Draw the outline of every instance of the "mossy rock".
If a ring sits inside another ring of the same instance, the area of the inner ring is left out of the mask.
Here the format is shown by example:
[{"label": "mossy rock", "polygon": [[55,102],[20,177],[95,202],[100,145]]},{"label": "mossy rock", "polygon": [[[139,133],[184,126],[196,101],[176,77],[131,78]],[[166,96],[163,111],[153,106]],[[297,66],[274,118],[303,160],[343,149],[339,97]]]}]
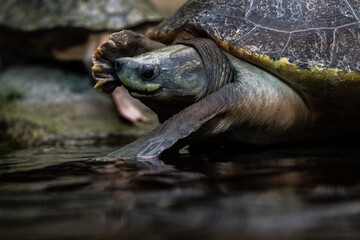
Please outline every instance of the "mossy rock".
[{"label": "mossy rock", "polygon": [[120,141],[123,136],[137,136],[142,134],[153,127],[156,123],[155,115],[145,109],[145,115],[151,119],[150,123],[138,126],[134,126],[120,119],[110,96],[99,93],[92,88],[88,76],[79,75],[58,69],[42,67],[16,67],[0,73],[0,141],[22,146],[36,146],[46,144],[72,144],[94,144],[111,140]]},{"label": "mossy rock", "polygon": [[139,25],[148,22],[158,22],[163,19],[163,15],[156,7],[146,0],[102,0],[104,1],[92,0],[83,1],[75,0],[59,0],[55,1],[39,0],[30,0],[26,1],[18,0],[6,0],[0,2],[0,25],[16,30],[27,31],[46,30],[56,28],[67,28],[69,27],[87,29],[95,31],[114,31]]}]

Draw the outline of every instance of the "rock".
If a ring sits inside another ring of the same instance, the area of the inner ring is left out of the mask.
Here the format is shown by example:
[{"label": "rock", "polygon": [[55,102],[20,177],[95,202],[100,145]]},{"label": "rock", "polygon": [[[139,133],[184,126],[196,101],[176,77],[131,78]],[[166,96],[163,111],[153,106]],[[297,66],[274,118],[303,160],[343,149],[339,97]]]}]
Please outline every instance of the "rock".
[{"label": "rock", "polygon": [[96,144],[113,140],[118,144],[124,136],[137,137],[156,125],[155,115],[148,110],[144,109],[146,116],[151,120],[149,124],[143,124],[139,126],[133,126],[119,118],[110,96],[100,93],[92,88],[88,76],[77,74],[54,68],[38,66],[14,67],[0,73],[0,140],[2,144],[20,147],[45,145],[69,145]]}]

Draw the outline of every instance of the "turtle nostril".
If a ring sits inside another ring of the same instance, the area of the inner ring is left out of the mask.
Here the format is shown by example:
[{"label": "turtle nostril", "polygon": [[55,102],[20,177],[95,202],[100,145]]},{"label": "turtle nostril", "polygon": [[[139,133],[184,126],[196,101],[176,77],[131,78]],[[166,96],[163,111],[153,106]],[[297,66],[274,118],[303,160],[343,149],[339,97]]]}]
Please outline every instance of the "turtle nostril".
[{"label": "turtle nostril", "polygon": [[121,59],[120,61],[119,59],[115,61],[115,65],[114,68],[115,66],[115,71],[118,72],[120,72],[122,67]]}]

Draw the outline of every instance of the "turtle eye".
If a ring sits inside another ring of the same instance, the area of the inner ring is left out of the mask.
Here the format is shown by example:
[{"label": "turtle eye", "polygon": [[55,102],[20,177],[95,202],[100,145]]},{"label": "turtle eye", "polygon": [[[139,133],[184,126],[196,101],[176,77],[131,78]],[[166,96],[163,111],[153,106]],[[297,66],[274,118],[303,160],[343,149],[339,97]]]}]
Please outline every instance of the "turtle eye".
[{"label": "turtle eye", "polygon": [[146,69],[144,73],[143,72],[143,77],[147,79],[150,79],[154,74],[154,69]]},{"label": "turtle eye", "polygon": [[145,80],[150,80],[155,78],[158,72],[158,69],[156,65],[144,65],[143,67],[142,65],[141,73],[141,77]]}]

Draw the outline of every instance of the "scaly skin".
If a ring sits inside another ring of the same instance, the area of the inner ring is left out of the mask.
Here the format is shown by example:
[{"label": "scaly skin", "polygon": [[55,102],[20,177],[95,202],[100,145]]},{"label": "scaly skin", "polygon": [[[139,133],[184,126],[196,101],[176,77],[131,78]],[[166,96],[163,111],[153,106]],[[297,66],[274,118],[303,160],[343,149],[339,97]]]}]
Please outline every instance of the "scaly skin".
[{"label": "scaly skin", "polygon": [[101,87],[101,90],[107,93],[111,93],[116,87],[122,85],[117,79],[114,68],[115,59],[122,57],[131,57],[147,52],[164,47],[165,45],[161,43],[154,41],[148,39],[142,35],[129,30],[124,30],[119,32],[118,32],[111,35],[109,40],[97,48],[97,49],[93,55],[92,59],[94,66],[92,67],[93,77],[97,83],[94,87]]},{"label": "scaly skin", "polygon": [[[108,155],[108,157],[126,159],[157,159],[166,150],[175,150],[189,143],[189,140],[199,140],[215,135],[224,134],[231,139],[242,143],[269,144],[296,139],[311,124],[311,114],[303,100],[296,92],[271,74],[230,55],[227,56],[236,73],[232,82],[226,84],[198,101],[195,96],[201,94],[206,88],[202,87],[215,79],[207,79],[204,71],[199,70],[198,64],[186,65],[186,70],[178,74],[179,65],[176,63],[199,62],[204,64],[198,54],[194,54],[194,50],[190,47],[174,45],[132,58],[124,58],[116,60],[120,63],[116,73],[127,88],[138,98],[156,111],[163,105],[167,106],[168,102],[180,105],[179,112],[172,116],[147,135],[124,147]],[[154,93],[147,91],[148,84],[160,84],[162,91]],[[157,69],[149,79],[143,79],[144,68]],[[181,99],[190,99],[186,106],[181,104]],[[192,81],[189,81],[187,72],[191,72]],[[180,89],[178,83],[182,83]],[[187,84],[190,82],[196,85]],[[106,84],[111,84],[114,80]]]}]

